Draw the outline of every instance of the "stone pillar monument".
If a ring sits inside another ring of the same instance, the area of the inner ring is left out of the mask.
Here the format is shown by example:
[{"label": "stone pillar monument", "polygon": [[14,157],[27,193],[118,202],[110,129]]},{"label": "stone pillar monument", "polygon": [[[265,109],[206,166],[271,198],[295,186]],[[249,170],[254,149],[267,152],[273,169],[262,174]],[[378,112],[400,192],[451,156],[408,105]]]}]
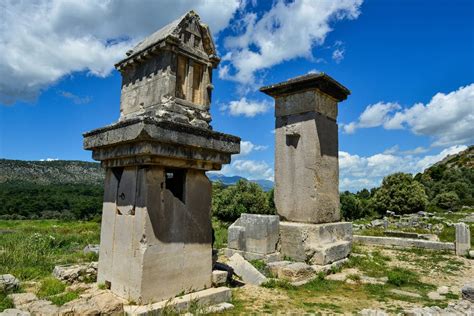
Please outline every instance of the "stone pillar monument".
[{"label": "stone pillar monument", "polygon": [[352,230],[351,223],[340,222],[341,218],[339,206],[338,130],[337,122],[338,102],[345,100],[350,93],[349,90],[327,75],[322,73],[302,76],[280,83],[261,88],[260,91],[275,98],[276,135],[275,150],[275,204],[280,220],[280,250],[282,254],[295,260],[324,265],[346,257],[351,250]]},{"label": "stone pillar monument", "polygon": [[212,70],[219,62],[210,32],[207,26],[201,23],[198,15],[191,11],[148,37],[127,53],[127,57],[116,65],[122,76],[120,120],[116,123],[84,134],[84,148],[93,152],[93,159],[98,160],[106,170],[98,275],[98,282],[106,284],[115,294],[141,304],[170,299],[181,293],[196,291],[211,287],[212,263],[212,235],[210,214],[211,202],[211,184],[204,172],[211,170],[219,170],[222,165],[230,162],[230,156],[240,152],[240,138],[213,131],[209,124],[211,120],[209,112],[212,87]]}]

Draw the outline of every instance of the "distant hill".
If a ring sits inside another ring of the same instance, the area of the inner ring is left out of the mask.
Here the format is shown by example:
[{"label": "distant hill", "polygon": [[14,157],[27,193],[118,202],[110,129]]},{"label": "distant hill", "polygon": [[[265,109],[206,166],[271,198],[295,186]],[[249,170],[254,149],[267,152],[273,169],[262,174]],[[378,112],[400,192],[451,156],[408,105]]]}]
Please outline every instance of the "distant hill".
[{"label": "distant hill", "polygon": [[[104,180],[104,172],[99,163],[92,162],[59,160],[55,161],[28,161],[0,159],[0,183],[11,181],[21,181],[39,184],[98,184],[102,185]],[[213,173],[208,173],[210,181],[220,181],[225,185],[232,185],[245,178],[238,176],[233,176],[229,177]],[[273,182],[268,180],[249,180],[258,184],[266,191],[273,189]]]},{"label": "distant hill", "polygon": [[453,155],[451,155],[433,165],[415,176],[415,179],[424,185],[428,198],[431,203],[441,205],[442,201],[447,199],[448,197],[461,206],[474,206],[474,146],[470,146],[468,149]]},{"label": "distant hill", "polygon": [[52,161],[32,161],[12,160],[0,159],[0,183],[11,181],[22,181],[40,184],[102,184],[104,179],[104,172],[99,163],[79,161],[68,161],[64,160]]},{"label": "distant hill", "polygon": [[[239,176],[226,176],[219,174],[213,173],[209,173],[208,176],[210,180],[214,182],[219,181],[223,183],[225,185],[231,185],[236,184],[239,180],[248,180]],[[260,179],[262,180],[249,180],[247,181],[253,182],[259,184],[262,188],[263,190],[267,191],[271,190],[274,186],[274,185],[273,181]]]},{"label": "distant hill", "polygon": [[474,169],[474,144],[465,150],[453,155],[449,155],[442,160],[436,163],[428,169],[430,169],[434,167],[443,166],[447,168],[453,168],[458,169],[464,167],[470,169]]}]

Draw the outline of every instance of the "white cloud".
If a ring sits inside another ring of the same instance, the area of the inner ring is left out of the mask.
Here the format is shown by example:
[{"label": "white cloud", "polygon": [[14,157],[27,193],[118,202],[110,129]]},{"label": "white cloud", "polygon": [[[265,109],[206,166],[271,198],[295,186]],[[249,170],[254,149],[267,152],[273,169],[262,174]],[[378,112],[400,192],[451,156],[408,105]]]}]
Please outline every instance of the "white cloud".
[{"label": "white cloud", "polygon": [[57,161],[60,159],[56,158],[47,158],[45,159],[41,159],[39,160],[43,162],[47,161],[45,162]]},{"label": "white cloud", "polygon": [[380,102],[367,106],[367,107],[356,122],[352,122],[348,124],[343,124],[342,127],[345,132],[349,134],[354,133],[357,128],[366,128],[379,126],[383,125],[390,120],[390,114],[397,110],[401,109],[400,105],[396,103],[391,103]]},{"label": "white cloud", "polygon": [[250,180],[261,180],[259,179],[271,180],[273,181],[274,177],[273,168],[268,165],[265,161],[261,161],[249,160],[238,159],[233,162],[229,165],[225,165],[219,173],[228,176],[240,176],[246,178]]},{"label": "white cloud", "polygon": [[229,104],[222,107],[222,110],[228,110],[231,116],[238,116],[242,115],[248,117],[253,117],[259,114],[265,113],[270,109],[271,105],[268,101],[261,101],[247,100],[245,97],[239,100],[231,101]]},{"label": "white cloud", "polygon": [[450,155],[455,154],[463,150],[467,149],[467,146],[452,146],[434,155],[429,155],[422,157],[404,154],[404,152],[398,153],[398,146],[394,146],[383,153],[365,157],[355,155],[342,151],[339,152],[340,179],[340,191],[348,190],[355,191],[365,188],[372,188],[380,185],[383,177],[396,172],[416,173],[421,172],[428,167]]},{"label": "white cloud", "polygon": [[444,146],[454,144],[472,143],[474,140],[474,83],[447,94],[441,93],[435,94],[428,104],[418,103],[397,113],[385,124],[385,128],[402,128],[407,127],[414,133],[418,135],[426,135],[435,137],[434,146]]},{"label": "white cloud", "polygon": [[403,109],[396,103],[386,103],[380,102],[374,105],[368,106],[361,115],[358,121],[342,125],[343,130],[347,133],[352,133],[358,128],[364,128],[382,126],[386,129],[402,129],[407,128],[415,134],[420,135],[430,136],[434,138],[433,146],[445,146],[461,144],[469,144],[474,142],[474,84],[470,84],[448,94],[438,93],[427,104],[417,103],[410,107]]},{"label": "white cloud", "polygon": [[75,104],[79,105],[82,104],[86,104],[90,102],[91,101],[91,97],[87,96],[83,97],[79,96],[67,91],[60,91],[59,94],[63,97],[70,100]]},{"label": "white cloud", "polygon": [[11,104],[19,100],[30,101],[34,100],[40,92],[66,75],[81,70],[96,76],[107,76],[113,68],[113,64],[125,56],[125,51],[139,40],[180,16],[190,9],[196,10],[204,22],[210,24],[211,29],[215,34],[226,27],[236,11],[242,6],[239,0],[218,1],[196,0],[129,1],[83,0],[79,1],[67,0],[7,1],[0,5],[2,16],[0,20],[0,50],[2,54],[0,61],[0,104]]},{"label": "white cloud", "polygon": [[[327,35],[332,29],[330,23],[338,20],[349,19],[355,19],[359,16],[362,0],[317,1],[311,0],[298,0],[291,2],[277,0],[270,10],[259,18],[255,13],[246,13],[240,22],[245,32],[234,37],[226,37],[225,47],[230,50],[229,62],[233,70],[232,75],[229,68],[219,73],[226,75],[220,78],[231,79],[248,86],[255,82],[254,73],[259,70],[268,68],[288,60],[299,57],[312,58],[312,48],[316,45],[320,45],[324,42]],[[229,64],[223,64],[222,67],[229,67]]]},{"label": "white cloud", "polygon": [[344,48],[338,48],[334,50],[332,54],[332,58],[336,63],[340,63],[344,58],[345,50]]},{"label": "white cloud", "polygon": [[264,150],[268,148],[268,146],[260,145],[256,145],[249,141],[241,141],[240,146],[241,151],[240,152],[239,156],[244,156],[249,154],[254,151],[260,151]]}]

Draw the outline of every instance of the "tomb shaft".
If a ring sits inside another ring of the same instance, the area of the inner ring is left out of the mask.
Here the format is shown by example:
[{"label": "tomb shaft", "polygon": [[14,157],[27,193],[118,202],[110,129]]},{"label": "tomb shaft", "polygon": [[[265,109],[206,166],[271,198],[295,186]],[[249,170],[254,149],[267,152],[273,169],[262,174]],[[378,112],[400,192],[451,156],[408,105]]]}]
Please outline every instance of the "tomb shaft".
[{"label": "tomb shaft", "polygon": [[209,29],[206,25],[201,23],[198,15],[191,11],[148,37],[127,53],[126,58],[115,65],[122,75],[120,114],[118,122],[84,134],[84,148],[92,151],[92,158],[99,161],[106,170],[98,272],[98,282],[106,285],[117,295],[140,304],[147,304],[173,298],[180,294],[202,290],[212,286],[211,184],[205,172],[211,170],[220,170],[223,164],[229,163],[231,155],[240,152],[240,138],[213,131],[210,125],[211,119],[209,112],[212,88],[211,73],[219,62]]}]

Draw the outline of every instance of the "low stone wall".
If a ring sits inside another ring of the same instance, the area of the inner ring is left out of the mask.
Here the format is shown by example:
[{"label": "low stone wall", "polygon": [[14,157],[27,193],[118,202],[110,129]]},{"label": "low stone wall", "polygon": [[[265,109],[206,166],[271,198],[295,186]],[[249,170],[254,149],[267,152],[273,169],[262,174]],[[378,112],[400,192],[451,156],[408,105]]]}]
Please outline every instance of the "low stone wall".
[{"label": "low stone wall", "polygon": [[455,244],[451,242],[441,242],[431,241],[416,239],[403,238],[393,237],[369,236],[354,235],[353,238],[354,243],[357,243],[371,245],[379,245],[401,247],[407,247],[422,248],[436,250],[444,250],[455,251]]}]

